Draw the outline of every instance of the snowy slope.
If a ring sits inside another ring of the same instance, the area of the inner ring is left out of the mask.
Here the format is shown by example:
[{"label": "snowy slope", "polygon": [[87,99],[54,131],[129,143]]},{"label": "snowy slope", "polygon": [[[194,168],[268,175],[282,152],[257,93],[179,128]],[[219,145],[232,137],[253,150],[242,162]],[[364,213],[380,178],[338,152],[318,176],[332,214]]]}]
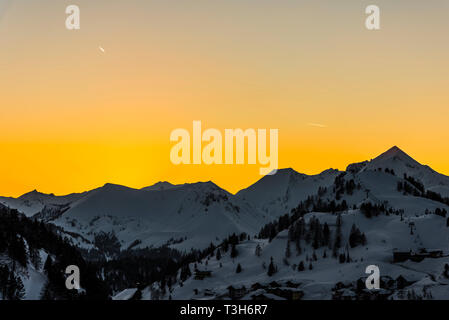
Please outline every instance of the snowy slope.
[{"label": "snowy slope", "polygon": [[[326,201],[346,201],[349,207],[359,207],[363,202],[384,203],[394,209],[402,209],[407,216],[421,215],[427,210],[434,211],[438,208],[449,210],[447,205],[424,198],[404,194],[397,190],[397,183],[403,181],[404,173],[421,181],[427,189],[437,191],[449,190],[449,177],[444,176],[417,162],[398,148],[394,147],[372,160],[349,165],[346,172],[330,169],[316,175],[301,174],[291,169],[280,169],[276,174],[266,176],[234,196],[211,182],[175,185],[168,182],[161,182],[145,188],[137,189],[111,184],[83,193],[64,196],[47,195],[34,191],[17,198],[0,198],[0,202],[17,209],[29,216],[33,215],[47,222],[51,222],[74,234],[76,245],[91,249],[95,234],[102,232],[114,232],[120,241],[123,250],[134,244],[138,247],[155,246],[169,243],[175,247],[183,249],[206,247],[210,242],[216,242],[233,233],[247,232],[252,235],[258,232],[263,225],[290,211],[300,202],[317,193],[319,189],[326,190],[320,197]],[[336,178],[344,174],[344,181],[354,180],[358,186],[351,194],[345,193],[337,199],[335,187]],[[385,173],[386,168],[394,170],[395,174]],[[79,233],[82,237],[76,238]]]},{"label": "snowy slope", "polygon": [[[286,291],[306,299],[331,299],[334,295],[353,296],[356,281],[365,278],[365,266],[373,264],[380,267],[381,275],[389,278],[393,285],[383,291],[389,298],[402,299],[410,290],[421,295],[431,290],[433,298],[449,299],[449,278],[442,275],[445,263],[449,263],[449,230],[447,218],[434,214],[439,209],[449,211],[448,204],[401,190],[397,186],[406,182],[404,174],[422,182],[426,190],[438,192],[445,196],[449,194],[449,177],[442,175],[419,163],[395,146],[373,160],[352,164],[343,172],[331,169],[311,176],[298,173],[292,169],[282,169],[272,176],[266,176],[234,196],[211,182],[175,185],[163,181],[140,190],[111,184],[83,193],[59,197],[34,191],[17,198],[0,198],[0,202],[25,213],[61,227],[79,247],[92,248],[96,234],[112,231],[117,237],[122,249],[152,246],[156,247],[166,244],[182,250],[203,249],[212,242],[218,246],[229,234],[246,232],[252,238],[237,245],[238,256],[232,259],[229,252],[222,252],[222,258],[218,261],[215,256],[201,260],[197,269],[212,271],[212,276],[201,280],[190,278],[181,285],[178,281],[164,298],[193,299],[229,298],[228,286],[249,288],[257,283],[261,285],[245,292],[244,299],[251,299],[255,294],[275,299],[284,298],[280,292]],[[326,204],[346,205],[347,209],[342,209],[342,244],[338,252],[351,255],[351,262],[341,263],[331,255],[331,247],[321,247],[315,250],[316,260],[312,259],[314,251],[310,242],[301,239],[302,254],[296,255],[295,244],[291,244],[292,255],[286,259],[287,231],[282,231],[271,241],[254,238],[263,226],[295,208],[307,198],[314,200],[304,217],[306,224],[313,217],[330,226],[332,239],[336,232],[336,214],[313,208],[326,208]],[[443,250],[444,257],[416,262],[393,263],[393,250],[418,252],[422,248]],[[27,269],[21,275],[29,298],[36,297],[45,280],[40,270]],[[350,230],[354,223],[366,235],[367,243],[353,248],[347,247]],[[368,202],[386,207],[388,211],[367,219],[360,207]],[[136,289],[128,289],[116,295],[115,299],[129,299],[136,293]],[[150,299],[157,286],[156,282],[142,292],[142,298]],[[271,256],[278,269],[273,276],[266,275]],[[400,275],[409,282],[404,290],[395,281]],[[305,263],[306,270],[300,272],[296,269],[301,260]],[[255,256],[256,245],[262,246],[261,256]],[[237,274],[236,269],[239,263],[244,270]],[[314,267],[309,270],[310,262]],[[278,286],[272,285],[275,280]]]},{"label": "snowy slope", "polygon": [[383,170],[387,169],[393,169],[395,173],[398,177],[403,177],[404,174],[416,178],[422,182],[427,189],[437,192],[444,196],[449,196],[449,177],[439,173],[430,168],[429,166],[421,164],[412,158],[399,148],[395,146],[372,160],[349,165],[347,171],[359,172],[376,170],[380,168]]},{"label": "snowy slope", "polygon": [[[282,298],[269,292],[274,289],[270,282],[275,281],[287,290],[300,291],[304,294],[303,299],[331,299],[337,282],[349,284],[366,277],[365,267],[373,264],[379,266],[381,275],[396,279],[400,276],[413,283],[404,291],[414,289],[417,294],[422,294],[423,287],[432,292],[433,299],[449,299],[448,280],[442,276],[445,264],[449,262],[449,230],[442,218],[434,215],[426,215],[403,220],[398,216],[384,216],[368,219],[357,210],[352,210],[342,215],[342,230],[343,240],[341,252],[345,252],[351,226],[355,224],[367,236],[367,245],[348,249],[351,259],[350,263],[341,263],[331,256],[331,250],[325,246],[316,250],[302,241],[302,253],[298,256],[291,242],[291,257],[287,259],[289,266],[284,263],[287,240],[287,231],[282,232],[271,242],[265,239],[255,239],[241,243],[236,247],[239,253],[236,258],[230,258],[228,250],[219,261],[214,257],[205,259],[198,264],[198,269],[212,271],[212,276],[200,281],[191,276],[181,287],[179,282],[165,298],[171,295],[173,299],[229,299],[228,286],[236,288],[244,287],[248,290],[243,299],[252,299],[252,295],[263,294],[269,298]],[[411,262],[393,263],[393,248],[404,248],[416,250],[423,247],[443,249],[447,256],[436,259],[426,259],[421,262]],[[331,235],[335,233],[335,215],[324,213],[310,213],[305,216],[306,221],[312,216],[318,218],[321,223],[327,222],[331,227]],[[271,256],[278,270],[272,277],[266,275]],[[401,296],[401,289],[390,291],[389,297],[397,299]],[[297,266],[300,261],[304,261],[306,270],[299,272]],[[259,257],[255,255],[256,245],[262,246],[262,253]],[[414,222],[416,227],[413,235],[410,234],[409,222]],[[266,289],[249,289],[256,283],[262,285]],[[287,288],[287,281],[298,285],[296,289]],[[244,271],[237,274],[236,269],[239,263]],[[318,261],[312,261],[314,251]],[[311,261],[313,270],[308,269]],[[193,273],[194,264],[189,266]],[[323,256],[325,250],[327,254],[325,259]]]},{"label": "snowy slope", "polygon": [[[383,204],[390,208],[398,210],[402,210],[405,215],[412,216],[424,214],[426,210],[433,212],[438,208],[447,210],[449,213],[449,208],[446,204],[421,197],[410,195],[397,190],[397,186],[399,182],[406,182],[402,177],[381,171],[367,170],[363,170],[355,173],[350,171],[345,174],[343,178],[345,182],[352,180],[360,187],[354,190],[352,194],[344,193],[341,197],[340,201],[346,201],[349,207],[358,207],[365,202],[370,202],[374,204]],[[322,199],[329,201],[335,200],[335,193],[332,186],[322,195]]]},{"label": "snowy slope", "polygon": [[21,196],[17,198],[7,197],[0,197],[0,203],[11,208],[16,209],[24,214],[29,217],[34,215],[40,212],[47,206],[49,207],[54,206],[64,206],[69,205],[85,196],[88,193],[76,193],[63,196],[56,196],[52,194],[44,194],[35,190]]},{"label": "snowy slope", "polygon": [[246,232],[252,234],[258,231],[261,226],[269,221],[269,217],[254,209],[248,204],[210,182],[180,185],[175,188],[159,189],[134,189],[112,184],[108,184],[91,192],[72,206],[69,210],[53,222],[68,231],[79,233],[93,241],[94,233],[105,232],[114,232],[121,242],[123,250],[138,240],[140,247],[162,245],[171,239],[175,240],[186,239],[175,246],[186,249],[206,247],[211,242],[233,233]]},{"label": "snowy slope", "polygon": [[[7,255],[0,255],[0,266],[7,266],[11,270],[15,270],[14,273],[15,276],[20,278],[23,284],[24,290],[24,295],[23,299],[28,300],[39,300],[41,296],[44,287],[47,281],[47,277],[43,269],[43,262],[40,266],[36,267],[30,262],[28,261],[26,268],[22,266],[16,262],[12,261]],[[42,261],[46,260],[48,254],[42,249],[38,251]],[[0,293],[0,301],[3,298]]]},{"label": "snowy slope", "polygon": [[297,206],[299,202],[305,200],[308,196],[315,195],[320,187],[328,187],[332,185],[339,171],[332,169],[327,170],[317,175],[307,175],[299,173],[290,168],[277,170],[277,174],[265,176],[255,183],[247,188],[240,191],[235,195],[239,198],[248,201],[255,207],[275,217],[288,213],[293,208]]}]

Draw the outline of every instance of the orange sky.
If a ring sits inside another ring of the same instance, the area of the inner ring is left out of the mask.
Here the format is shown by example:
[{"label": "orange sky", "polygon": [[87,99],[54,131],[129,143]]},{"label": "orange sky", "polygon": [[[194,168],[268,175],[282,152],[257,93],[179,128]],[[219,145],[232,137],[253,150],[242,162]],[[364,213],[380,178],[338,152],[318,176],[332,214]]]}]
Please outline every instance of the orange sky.
[{"label": "orange sky", "polygon": [[17,196],[32,189],[59,194],[83,191],[111,182],[136,187],[143,187],[161,180],[177,183],[212,180],[232,193],[259,179],[259,165],[174,166],[170,161],[170,132],[177,127],[192,130],[192,120],[201,120],[204,128],[279,128],[279,164],[306,173],[317,173],[330,167],[344,169],[348,163],[372,158],[396,144],[416,159],[443,173],[449,174],[449,131],[447,127],[449,116],[449,41],[449,7],[446,1],[375,1],[381,8],[381,30],[373,32],[364,28],[364,8],[373,1],[332,0],[308,1],[193,0],[163,1],[76,1],[81,10],[81,31],[65,30],[65,7],[73,1],[45,0],[37,2],[11,0],[8,7],[0,7],[0,195]]}]

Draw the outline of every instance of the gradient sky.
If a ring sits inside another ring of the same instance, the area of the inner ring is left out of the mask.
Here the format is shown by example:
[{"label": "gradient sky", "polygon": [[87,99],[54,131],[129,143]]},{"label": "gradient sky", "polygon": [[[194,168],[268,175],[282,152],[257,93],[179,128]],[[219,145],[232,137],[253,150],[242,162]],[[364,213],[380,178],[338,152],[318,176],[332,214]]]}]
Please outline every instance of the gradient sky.
[{"label": "gradient sky", "polygon": [[[201,120],[204,128],[279,128],[279,164],[311,175],[330,168],[344,169],[349,163],[372,158],[396,144],[416,159],[445,174],[449,174],[449,40],[449,5],[447,0],[383,0],[313,0],[307,1],[269,0],[126,0],[39,0],[0,0],[0,195],[16,196],[31,190],[59,194],[84,191],[111,182],[139,188],[164,180],[177,183],[212,180],[232,193],[259,179],[259,165],[174,166],[170,161],[170,132],[177,127],[191,130],[193,120]],[[381,31],[367,31],[364,26],[364,9],[371,3],[381,7]],[[65,6],[76,3],[81,8],[81,31],[70,31],[65,28]]]}]

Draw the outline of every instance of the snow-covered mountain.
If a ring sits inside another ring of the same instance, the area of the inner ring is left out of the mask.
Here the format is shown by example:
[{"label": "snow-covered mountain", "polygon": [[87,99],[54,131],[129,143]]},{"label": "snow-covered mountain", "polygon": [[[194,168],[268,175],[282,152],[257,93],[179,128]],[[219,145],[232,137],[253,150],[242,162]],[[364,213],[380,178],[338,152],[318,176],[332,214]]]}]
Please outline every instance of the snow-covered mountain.
[{"label": "snow-covered mountain", "polygon": [[181,185],[174,185],[166,181],[160,181],[162,182],[157,182],[157,183],[151,186],[146,187],[142,188],[142,190],[153,191],[160,191],[172,189],[177,188],[183,186]]},{"label": "snow-covered mountain", "polygon": [[330,169],[316,175],[301,174],[290,168],[278,170],[276,174],[264,177],[252,185],[233,195],[210,182],[174,185],[168,182],[160,182],[145,188],[137,189],[111,184],[83,193],[58,196],[44,194],[34,191],[17,198],[0,198],[0,202],[25,214],[59,226],[72,235],[81,235],[73,239],[77,245],[87,248],[93,248],[96,234],[104,232],[114,232],[121,244],[121,248],[153,246],[168,244],[180,249],[203,248],[213,242],[217,243],[230,234],[244,232],[252,235],[259,231],[262,226],[297,207],[300,202],[318,194],[321,200],[338,203],[344,200],[349,208],[358,207],[364,202],[368,201],[379,204],[386,204],[396,210],[403,210],[406,215],[421,214],[427,210],[433,212],[439,208],[449,210],[446,204],[421,196],[405,194],[403,190],[398,190],[398,184],[404,183],[404,173],[422,183],[427,190],[439,192],[444,196],[449,192],[449,177],[439,174],[429,167],[420,164],[398,148],[394,147],[372,160],[348,165],[346,171]]},{"label": "snow-covered mountain", "polygon": [[243,200],[249,201],[253,206],[274,217],[290,212],[291,209],[296,207],[300,201],[304,200],[308,197],[317,193],[320,188],[331,186],[340,172],[334,169],[329,169],[317,175],[307,175],[299,173],[290,168],[278,170],[276,174],[265,176],[255,183],[247,188],[240,191],[235,196]]},{"label": "snow-covered mountain", "polygon": [[424,185],[426,189],[436,192],[444,196],[449,197],[449,177],[435,171],[427,165],[422,165],[396,146],[395,146],[370,161],[366,161],[349,165],[346,171],[353,172],[371,171],[380,169],[384,170],[387,169],[394,170],[394,174],[402,178],[405,174],[421,181]]},{"label": "snow-covered mountain", "polygon": [[9,197],[0,197],[0,203],[8,207],[16,209],[27,216],[32,216],[42,211],[46,206],[51,207],[63,207],[69,205],[85,196],[88,192],[82,193],[75,193],[63,196],[56,196],[53,194],[48,194],[40,193],[36,189],[17,198]]},{"label": "snow-covered mountain", "polygon": [[[195,263],[201,273],[181,280],[181,269],[170,282],[173,286],[168,291],[155,282],[143,290],[132,288],[114,292],[115,299],[126,299],[137,295],[143,298],[205,299],[210,298],[287,298],[320,299],[366,297],[367,292],[360,286],[365,276],[366,265],[379,265],[384,289],[376,293],[383,298],[398,299],[413,297],[449,299],[449,218],[449,178],[416,161],[397,147],[393,147],[373,160],[350,164],[345,171],[330,169],[316,175],[301,174],[291,169],[280,169],[276,174],[265,177],[234,195],[209,182],[174,185],[168,182],[162,182],[140,189],[111,184],[83,193],[64,196],[47,195],[34,191],[17,198],[0,198],[0,202],[29,216],[57,226],[58,234],[68,237],[77,246],[83,248],[100,248],[96,241],[100,234],[116,237],[122,250],[129,248],[158,247],[166,244],[187,253],[192,249],[204,249],[212,243],[220,248],[222,256],[217,256],[218,249]],[[238,237],[234,249],[230,249],[229,236],[245,233],[251,237]],[[395,261],[394,250],[411,255],[407,261]],[[24,270],[22,280],[27,288],[27,274],[32,274],[34,269]],[[30,283],[30,297],[37,294]],[[426,257],[421,261],[409,261],[421,256]],[[43,270],[35,270],[38,277]],[[196,269],[193,262],[189,270]],[[35,286],[41,290],[42,282]],[[303,262],[304,270],[298,266]]]},{"label": "snow-covered mountain", "polygon": [[241,200],[210,182],[196,183],[160,188],[160,184],[150,188],[134,189],[118,185],[108,184],[90,192],[81,199],[73,204],[64,214],[51,222],[67,231],[82,234],[86,239],[94,240],[94,235],[103,232],[113,232],[120,241],[123,249],[128,248],[131,244],[139,247],[163,245],[169,243],[178,248],[204,248],[212,242],[217,242],[230,234],[244,232],[252,234],[258,231],[261,226],[272,219],[253,208],[246,202]]},{"label": "snow-covered mountain", "polygon": [[[306,207],[300,207],[308,212],[282,229],[275,223],[267,228],[275,230],[275,236],[271,240],[266,236],[240,241],[233,254],[222,245],[213,254],[188,267],[194,275],[184,280],[179,272],[176,285],[166,291],[157,283],[141,291],[143,299],[161,298],[166,299],[371,299],[449,299],[449,200],[444,192],[448,185],[448,178],[417,162],[397,147],[393,147],[373,160],[349,165],[345,172],[327,171],[317,176],[305,176],[290,169],[280,170],[277,175],[265,177],[253,185],[237,194],[239,198],[247,200],[266,212],[285,213],[301,200]],[[373,292],[366,289],[365,282],[368,275],[364,272],[369,264],[379,267],[381,278],[381,289]],[[354,230],[362,233],[364,240],[360,243],[354,243]],[[329,237],[323,236],[323,225],[327,225]],[[439,193],[442,197],[429,194],[428,190]],[[301,230],[299,240],[292,239]],[[336,247],[337,234],[341,234],[339,243]],[[338,228],[338,216],[342,224]],[[270,273],[271,261],[274,271]],[[118,293],[117,300],[123,296]]]},{"label": "snow-covered mountain", "polygon": [[[195,276],[195,267],[202,272],[206,271],[211,273],[203,279],[193,276],[182,282],[179,278],[177,283],[171,290],[167,290],[163,299],[210,299],[272,299],[276,300],[295,299],[315,300],[332,299],[371,299],[375,296],[385,299],[449,299],[449,275],[445,270],[445,265],[449,264],[449,230],[442,218],[435,215],[425,215],[403,219],[395,215],[367,218],[358,210],[350,210],[342,214],[341,234],[342,240],[338,254],[344,254],[345,261],[333,257],[331,248],[325,245],[315,249],[312,241],[300,240],[301,253],[296,250],[294,241],[290,241],[287,230],[280,232],[271,242],[267,239],[255,239],[243,241],[236,246],[237,256],[231,257],[230,251],[224,252],[222,247],[219,260],[215,254],[189,266]],[[410,260],[399,262],[393,260],[393,250],[405,248],[418,252],[422,248],[437,248],[444,252],[444,256],[437,258],[427,258],[419,262]],[[306,231],[311,220],[318,219],[322,225],[326,223],[330,228],[331,240],[336,236],[336,215],[319,212],[311,212],[304,216]],[[365,281],[368,275],[365,271],[368,265],[375,265],[379,267],[381,279],[381,289],[370,293],[365,287]],[[349,238],[353,224],[366,235],[366,244],[353,247],[349,246]],[[153,299],[155,294],[160,298],[160,286],[155,285],[142,291],[142,299]],[[269,265],[272,260],[276,272],[269,276]],[[413,233],[409,232],[412,225]],[[239,265],[241,271],[237,272]],[[301,263],[305,268],[300,268]]]}]

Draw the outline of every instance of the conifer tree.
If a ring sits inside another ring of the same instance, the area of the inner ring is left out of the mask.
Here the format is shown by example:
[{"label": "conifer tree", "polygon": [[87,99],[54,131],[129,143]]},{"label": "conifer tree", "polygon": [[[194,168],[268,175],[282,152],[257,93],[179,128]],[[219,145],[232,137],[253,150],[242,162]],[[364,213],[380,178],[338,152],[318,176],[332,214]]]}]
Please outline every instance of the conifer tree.
[{"label": "conifer tree", "polygon": [[287,244],[286,248],[285,255],[286,258],[290,258],[291,254],[290,246],[290,242],[291,241],[287,240]]},{"label": "conifer tree", "polygon": [[295,244],[297,256],[301,255],[302,251],[302,249],[300,244],[300,240],[298,237],[295,241]]},{"label": "conifer tree", "polygon": [[216,259],[217,261],[221,259],[221,253],[220,248],[217,248],[216,255]]},{"label": "conifer tree", "polygon": [[242,268],[240,264],[240,262],[237,266],[236,271],[236,273],[241,273],[242,272]]},{"label": "conifer tree", "polygon": [[276,273],[276,268],[273,262],[273,257],[270,258],[270,263],[268,269],[267,275],[271,277],[272,275]]},{"label": "conifer tree", "polygon": [[236,245],[234,244],[232,244],[230,256],[232,257],[230,258],[235,258],[238,254],[238,252],[236,248]]},{"label": "conifer tree", "polygon": [[262,252],[262,248],[261,248],[260,244],[257,244],[255,251],[255,255],[258,257],[260,257]]}]

